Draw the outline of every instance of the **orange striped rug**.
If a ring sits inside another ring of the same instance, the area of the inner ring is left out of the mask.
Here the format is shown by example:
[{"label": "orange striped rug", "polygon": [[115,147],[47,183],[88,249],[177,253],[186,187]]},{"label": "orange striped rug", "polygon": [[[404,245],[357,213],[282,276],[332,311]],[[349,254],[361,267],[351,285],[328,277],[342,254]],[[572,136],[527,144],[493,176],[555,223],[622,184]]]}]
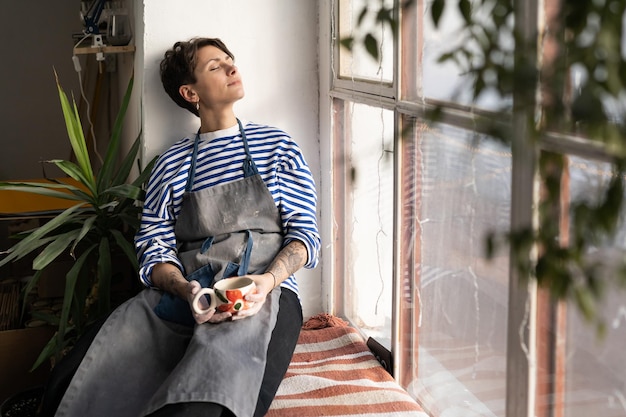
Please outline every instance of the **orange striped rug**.
[{"label": "orange striped rug", "polygon": [[[377,361],[356,329],[339,324],[338,327],[329,327],[312,330],[302,330],[291,364],[266,417],[312,417],[327,416],[350,417],[360,416],[379,417],[387,416],[428,417],[417,403],[395,381]],[[337,326],[337,321],[330,326]]]}]

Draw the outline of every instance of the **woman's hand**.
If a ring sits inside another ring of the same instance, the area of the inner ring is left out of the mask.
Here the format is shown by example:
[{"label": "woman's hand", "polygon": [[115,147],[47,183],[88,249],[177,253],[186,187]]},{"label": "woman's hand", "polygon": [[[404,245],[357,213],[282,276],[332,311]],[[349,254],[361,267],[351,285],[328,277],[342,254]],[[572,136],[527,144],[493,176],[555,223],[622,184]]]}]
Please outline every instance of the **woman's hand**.
[{"label": "woman's hand", "polygon": [[261,308],[271,290],[282,283],[285,279],[305,265],[308,256],[306,246],[301,241],[293,240],[282,249],[276,256],[267,269],[265,273],[257,275],[248,275],[248,277],[254,280],[256,285],[256,290],[252,293],[243,297],[250,302],[255,304],[248,309],[235,313],[231,319],[236,320],[241,319],[256,314]]},{"label": "woman's hand", "polygon": [[[194,296],[201,288],[200,284],[196,281],[188,282],[177,267],[168,263],[162,263],[156,265],[153,270],[151,275],[152,281],[159,289],[169,292],[187,301],[196,323],[201,324],[208,321],[212,323],[218,323],[231,317],[231,313],[217,313],[213,310],[204,314],[197,314],[193,311],[192,304]],[[201,297],[200,302],[203,309],[210,307],[203,296]]]},{"label": "woman's hand", "polygon": [[232,315],[232,320],[239,320],[254,315],[260,311],[268,295],[274,287],[274,283],[275,281],[271,273],[265,273],[258,275],[247,275],[247,277],[252,279],[255,283],[256,287],[254,291],[251,292],[244,297],[246,301],[254,303],[247,309],[237,312]]},{"label": "woman's hand", "polygon": [[[187,300],[193,316],[197,324],[202,324],[206,322],[217,323],[224,321],[231,318],[232,314],[228,312],[218,312],[214,309],[211,310],[203,314],[199,314],[194,311],[192,306],[195,295],[200,291],[201,287],[200,282],[193,280],[195,281],[188,282],[187,289]],[[209,304],[204,296],[201,296],[198,303],[202,310],[206,310],[209,306]]]}]

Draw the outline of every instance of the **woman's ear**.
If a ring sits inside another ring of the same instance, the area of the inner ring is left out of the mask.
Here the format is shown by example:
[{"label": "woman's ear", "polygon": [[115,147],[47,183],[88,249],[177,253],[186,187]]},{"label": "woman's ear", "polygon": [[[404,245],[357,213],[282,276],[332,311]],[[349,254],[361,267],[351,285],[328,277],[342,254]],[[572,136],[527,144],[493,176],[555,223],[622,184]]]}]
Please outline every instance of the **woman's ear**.
[{"label": "woman's ear", "polygon": [[198,102],[198,97],[196,93],[191,86],[187,85],[183,85],[179,87],[179,94],[187,101],[191,103],[195,103]]}]

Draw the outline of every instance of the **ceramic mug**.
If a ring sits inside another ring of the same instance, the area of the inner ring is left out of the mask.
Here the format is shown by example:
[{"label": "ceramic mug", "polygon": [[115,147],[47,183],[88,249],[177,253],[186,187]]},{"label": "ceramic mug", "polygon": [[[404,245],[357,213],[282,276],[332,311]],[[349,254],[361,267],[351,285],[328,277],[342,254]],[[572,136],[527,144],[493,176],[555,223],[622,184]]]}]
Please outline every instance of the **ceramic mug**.
[{"label": "ceramic mug", "polygon": [[[256,285],[252,279],[245,277],[235,277],[233,278],[228,278],[217,281],[212,288],[201,288],[199,292],[195,295],[192,304],[193,310],[198,314],[205,314],[215,309],[221,312],[229,312],[233,313],[247,309],[255,303],[244,300],[245,295],[246,295],[255,289]],[[206,309],[202,309],[199,304],[200,297],[208,294],[210,299],[210,306]]]}]

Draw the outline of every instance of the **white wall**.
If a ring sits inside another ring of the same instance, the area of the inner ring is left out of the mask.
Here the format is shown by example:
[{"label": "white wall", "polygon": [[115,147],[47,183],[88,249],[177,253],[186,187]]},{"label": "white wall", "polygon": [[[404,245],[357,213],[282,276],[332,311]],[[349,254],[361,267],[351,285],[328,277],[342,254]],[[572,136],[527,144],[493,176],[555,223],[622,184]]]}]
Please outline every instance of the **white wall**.
[{"label": "white wall", "polygon": [[[221,38],[233,53],[243,79],[246,95],[234,108],[239,118],[277,126],[289,133],[301,147],[320,189],[320,160],[318,126],[317,27],[317,2],[285,0],[231,0],[227,1],[207,0],[144,0],[142,4],[136,4],[135,44],[137,48],[135,65],[136,89],[141,88],[144,147],[142,156],[146,160],[161,152],[178,139],[197,130],[199,123],[197,118],[174,104],[165,93],[160,83],[158,69],[163,53],[177,41],[197,36]],[[302,270],[297,275],[302,297],[305,318],[322,310],[321,293],[321,267],[314,270]]]}]

